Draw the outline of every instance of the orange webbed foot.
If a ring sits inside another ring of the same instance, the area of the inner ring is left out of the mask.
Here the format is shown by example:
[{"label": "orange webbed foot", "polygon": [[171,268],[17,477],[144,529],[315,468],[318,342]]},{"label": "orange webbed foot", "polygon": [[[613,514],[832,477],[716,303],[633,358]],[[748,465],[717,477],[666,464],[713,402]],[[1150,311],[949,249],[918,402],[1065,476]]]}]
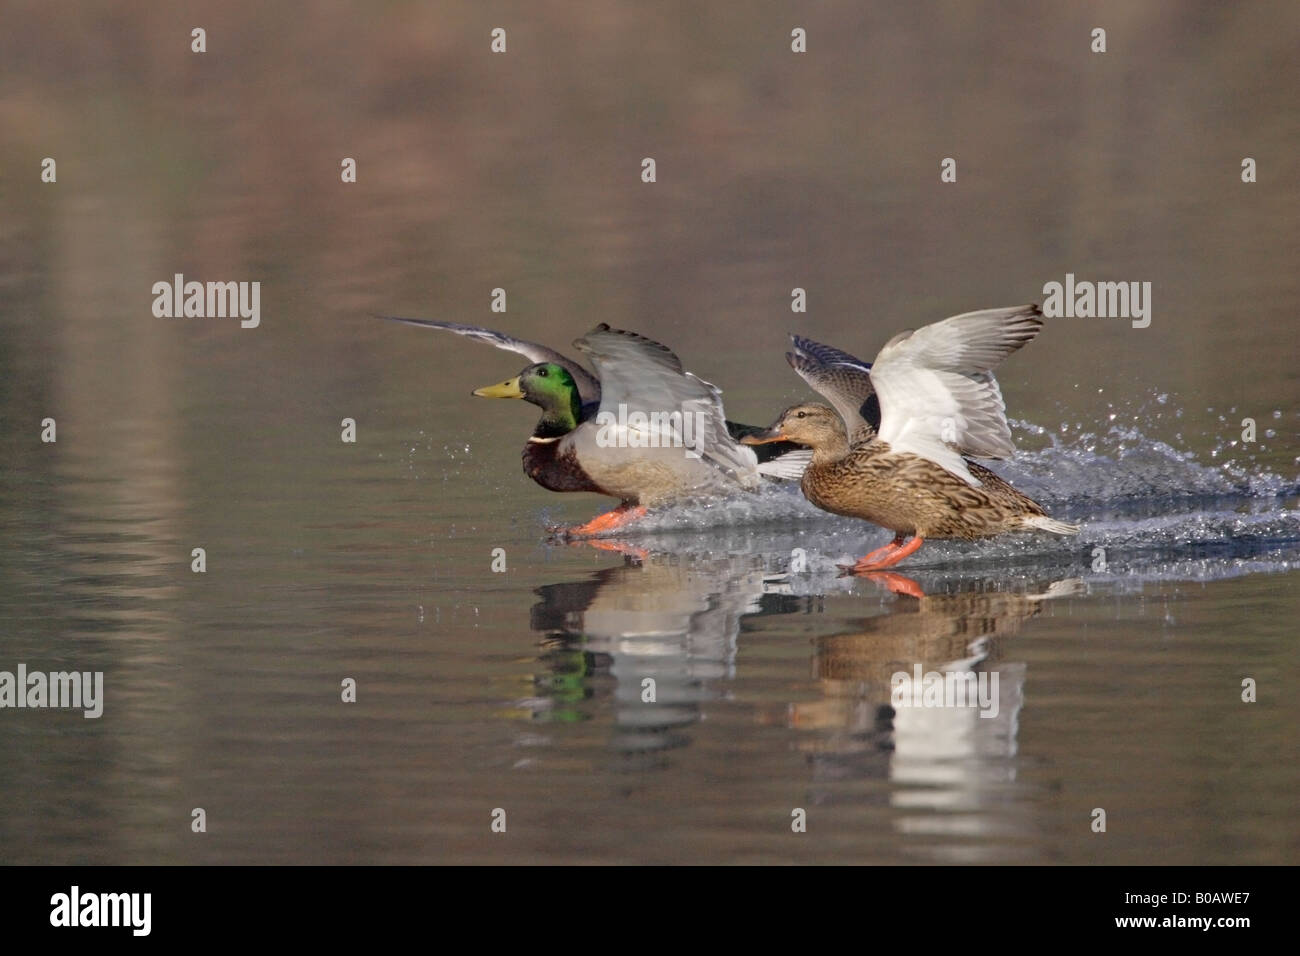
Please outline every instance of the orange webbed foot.
[{"label": "orange webbed foot", "polygon": [[902,544],[903,535],[899,534],[889,545],[869,553],[853,565],[840,565],[843,569],[853,574],[863,574],[891,567],[917,551],[924,544],[924,539],[918,535],[906,544]]},{"label": "orange webbed foot", "polygon": [[891,553],[903,544],[904,536],[898,533],[891,542],[883,546],[872,551],[862,558],[854,565],[839,565],[840,569],[851,570],[858,566],[865,566],[873,563],[883,555]]},{"label": "orange webbed foot", "polygon": [[622,528],[645,516],[647,509],[642,506],[635,506],[624,504],[608,512],[600,515],[581,525],[564,530],[564,535],[571,537],[585,537]]}]

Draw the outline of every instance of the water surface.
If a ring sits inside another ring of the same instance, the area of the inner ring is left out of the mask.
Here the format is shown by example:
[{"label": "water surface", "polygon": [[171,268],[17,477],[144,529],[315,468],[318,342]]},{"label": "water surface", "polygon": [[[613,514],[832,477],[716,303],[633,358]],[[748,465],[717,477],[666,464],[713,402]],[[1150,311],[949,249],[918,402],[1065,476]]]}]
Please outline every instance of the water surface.
[{"label": "water surface", "polygon": [[[187,51],[193,12],[126,4],[87,27],[18,5],[0,42],[0,263],[0,666],[105,671],[105,714],[0,710],[0,861],[28,863],[466,862],[1297,863],[1295,743],[1300,563],[1295,182],[1293,5],[1100,4],[1076,11],[992,6],[826,4],[798,13],[814,44],[802,59],[787,52],[792,12],[779,3],[661,18],[627,6],[594,12],[511,4],[304,7],[236,3],[201,11],[213,39],[206,59]],[[609,506],[592,496],[546,494],[518,469],[532,408],[468,396],[519,371],[517,356],[368,317],[377,310],[482,323],[562,347],[601,320],[661,339],[724,392],[731,418],[761,423],[808,394],[781,357],[791,329],[869,357],[897,330],[972,309],[1035,300],[1066,275],[1153,282],[1153,321],[1058,319],[999,372],[1022,454],[999,471],[1084,531],[1075,539],[1017,536],[978,544],[930,543],[902,568],[926,597],[839,575],[836,564],[884,543],[882,530],[820,514],[786,486],[725,503],[669,509],[620,539],[569,545],[546,531]],[[262,324],[154,318],[150,286],[179,272],[197,279],[262,281]],[[891,675],[917,666],[998,674],[997,712],[891,708]],[[1086,52],[1093,19],[1110,27],[1111,53]],[[486,53],[497,19],[511,30],[507,57]],[[939,184],[939,159],[958,157],[958,184]],[[44,155],[59,158],[57,185],[36,179]],[[1240,183],[1241,157],[1259,158],[1260,182]],[[342,156],[358,157],[358,183],[338,182]],[[645,155],[659,159],[659,182],[639,182]],[[808,289],[809,312],[790,313],[792,287]],[[58,443],[39,442],[42,418],[57,419]],[[508,312],[488,311],[495,287],[508,290]],[[358,442],[339,441],[343,418],[357,420]],[[193,808],[207,811],[207,833],[190,832]],[[206,573],[189,570],[194,547],[207,550]],[[357,681],[356,703],[340,701],[342,679]]]}]

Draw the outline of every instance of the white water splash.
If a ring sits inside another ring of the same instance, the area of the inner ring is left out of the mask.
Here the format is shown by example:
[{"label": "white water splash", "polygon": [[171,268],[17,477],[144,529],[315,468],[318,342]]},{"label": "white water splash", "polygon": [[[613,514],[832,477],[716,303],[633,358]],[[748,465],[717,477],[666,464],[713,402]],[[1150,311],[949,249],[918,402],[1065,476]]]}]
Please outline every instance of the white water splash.
[{"label": "white water splash", "polygon": [[[1081,534],[1068,539],[1046,534],[1016,534],[975,542],[932,540],[906,564],[909,572],[930,568],[981,569],[1025,565],[1088,572],[1091,582],[1158,579],[1203,580],[1300,568],[1300,480],[1226,458],[1231,441],[1213,447],[1209,463],[1168,443],[1146,438],[1135,423],[1112,421],[1099,433],[1066,426],[1055,432],[1025,422],[1013,422],[1021,447],[1039,445],[1019,453],[1014,461],[993,463],[993,468],[1027,494],[1044,503],[1055,516],[1082,524]],[[769,569],[785,568],[792,549],[801,548],[813,576],[833,575],[839,562],[861,555],[889,540],[890,533],[866,522],[832,516],[810,505],[792,482],[767,482],[759,493],[679,505],[652,512],[634,525],[612,534],[646,549],[696,553],[749,553],[763,556]],[[1104,570],[1093,567],[1103,554]]]}]

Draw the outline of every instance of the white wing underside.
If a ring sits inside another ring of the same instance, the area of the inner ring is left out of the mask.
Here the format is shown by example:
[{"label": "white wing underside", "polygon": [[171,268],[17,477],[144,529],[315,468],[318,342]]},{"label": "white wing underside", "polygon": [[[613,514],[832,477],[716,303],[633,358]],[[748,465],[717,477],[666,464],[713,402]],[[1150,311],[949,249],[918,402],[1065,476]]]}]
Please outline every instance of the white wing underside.
[{"label": "white wing underside", "polygon": [[800,448],[788,452],[765,462],[760,462],[757,467],[761,474],[774,478],[791,481],[799,481],[807,468],[811,463],[813,454],[810,448]]},{"label": "white wing underside", "polygon": [[981,484],[970,472],[963,457],[1004,458],[1014,454],[1003,398],[991,370],[1005,357],[1032,339],[1042,326],[1041,314],[1035,305],[966,313],[896,336],[880,351],[870,371],[881,409],[879,436],[894,452],[909,453],[928,459],[977,488]]}]

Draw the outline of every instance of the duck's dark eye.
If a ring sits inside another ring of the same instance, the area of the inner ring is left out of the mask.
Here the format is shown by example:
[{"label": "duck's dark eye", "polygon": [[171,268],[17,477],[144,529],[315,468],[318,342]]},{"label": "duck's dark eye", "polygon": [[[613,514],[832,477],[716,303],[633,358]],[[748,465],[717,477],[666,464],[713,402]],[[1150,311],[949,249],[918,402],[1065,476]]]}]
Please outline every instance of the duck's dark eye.
[{"label": "duck's dark eye", "polygon": [[802,411],[798,411],[800,412],[797,412],[797,417],[802,419],[806,417],[806,412]]},{"label": "duck's dark eye", "polygon": [[548,370],[544,368],[538,370],[538,375],[541,377],[548,377]]}]

